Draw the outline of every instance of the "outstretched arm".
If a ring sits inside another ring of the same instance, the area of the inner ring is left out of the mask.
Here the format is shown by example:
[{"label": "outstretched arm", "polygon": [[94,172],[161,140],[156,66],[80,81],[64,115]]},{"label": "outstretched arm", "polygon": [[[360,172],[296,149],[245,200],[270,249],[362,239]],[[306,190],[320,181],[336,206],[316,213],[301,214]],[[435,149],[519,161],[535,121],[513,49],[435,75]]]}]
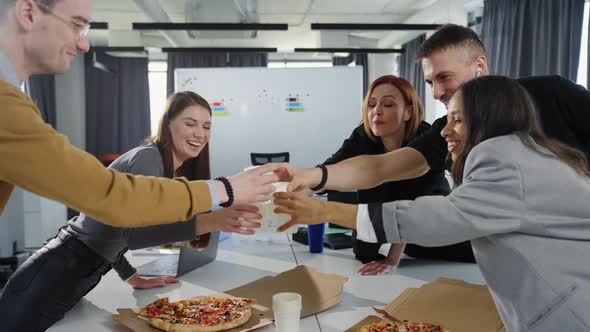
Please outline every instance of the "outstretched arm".
[{"label": "outstretched arm", "polygon": [[169,284],[181,282],[177,278],[166,276],[160,276],[152,278],[147,278],[139,276],[135,268],[133,268],[126,258],[122,254],[119,259],[112,264],[113,269],[117,272],[120,278],[130,284],[133,288],[138,289],[149,289],[159,287],[164,287]]},{"label": "outstretched arm", "polygon": [[[480,144],[471,151],[465,166],[464,182],[448,196],[425,196],[412,201],[399,201],[359,206],[357,220],[358,239],[369,242],[413,243],[425,246],[443,246],[497,234],[514,232],[520,229],[523,216],[526,210],[522,195],[522,175],[519,166],[510,159],[506,159],[506,147],[496,145],[500,139],[496,138]],[[376,236],[371,239],[371,231]]]},{"label": "outstretched arm", "polygon": [[278,213],[288,214],[292,217],[290,221],[280,226],[277,230],[283,231],[296,224],[318,224],[326,222],[334,223],[344,227],[352,229],[356,228],[356,213],[357,205],[328,201],[319,200],[308,196],[304,193],[298,192],[280,192],[274,194],[274,201],[277,206],[274,211]]},{"label": "outstretched arm", "polygon": [[297,223],[306,224],[316,224],[329,221],[348,228],[358,229],[357,238],[367,242],[414,243],[426,246],[442,246],[499,233],[513,232],[519,229],[523,207],[521,184],[522,180],[519,168],[504,157],[489,140],[477,146],[471,153],[465,171],[465,182],[446,197],[438,196],[429,196],[421,197],[414,201],[398,201],[386,203],[374,203],[366,205],[353,205],[315,200],[298,193],[275,193],[275,202],[279,207],[274,211],[291,215],[292,220],[280,228],[285,229]]},{"label": "outstretched arm", "polygon": [[[446,143],[440,134],[446,123],[446,116],[436,120],[430,129],[409,143],[407,147],[383,154],[377,155],[364,155],[348,159],[327,167],[328,173],[327,182],[323,189],[344,190],[353,190],[373,188],[385,182],[406,180],[422,176],[430,170],[445,170],[445,159],[447,154]],[[283,164],[285,171],[282,178],[290,178],[289,192],[317,186],[320,182],[322,174],[320,168],[302,169],[289,164]]]},{"label": "outstretched arm", "polygon": [[[212,208],[212,198],[207,183],[203,181],[188,181],[184,179],[162,179],[124,174],[107,169],[91,155],[72,146],[65,137],[43,122],[34,104],[25,98],[19,90],[2,88],[2,102],[11,106],[0,112],[0,152],[5,160],[0,163],[0,180],[34,193],[63,203],[104,223],[120,227],[140,227],[190,219],[194,215],[206,212]],[[271,183],[277,181],[276,175],[261,175],[273,171],[272,165],[229,178],[234,187],[235,203],[247,203],[269,199],[274,189]],[[224,188],[220,188],[220,201],[224,200],[225,192]],[[0,197],[0,207],[4,202],[8,196]]]},{"label": "outstretched arm", "polygon": [[124,230],[124,236],[130,249],[138,249],[173,242],[186,241],[195,239],[197,236],[212,232],[221,231],[250,235],[255,233],[255,229],[260,227],[259,221],[262,217],[258,212],[258,207],[247,205],[235,205],[231,207],[200,215],[194,220],[167,225],[163,225],[140,228],[129,228]]},{"label": "outstretched arm", "polygon": [[[363,155],[348,159],[332,165],[327,166],[328,173],[327,182],[323,189],[340,190],[356,190],[373,188],[385,182],[409,179],[421,176],[430,170],[428,163],[422,154],[415,149],[406,147],[388,153],[377,155]],[[317,186],[321,182],[322,171],[318,168],[302,169],[290,164],[282,164],[291,179],[288,191],[296,191]]]}]

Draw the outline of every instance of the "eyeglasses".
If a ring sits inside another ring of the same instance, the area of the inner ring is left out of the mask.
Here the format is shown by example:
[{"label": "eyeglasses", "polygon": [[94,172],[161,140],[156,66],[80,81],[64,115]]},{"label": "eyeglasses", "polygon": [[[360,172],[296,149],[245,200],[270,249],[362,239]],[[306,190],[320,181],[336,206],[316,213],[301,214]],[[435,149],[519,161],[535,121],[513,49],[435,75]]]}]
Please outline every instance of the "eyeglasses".
[{"label": "eyeglasses", "polygon": [[69,18],[65,15],[57,11],[43,3],[36,1],[32,1],[44,12],[50,14],[54,16],[71,27],[76,34],[79,40],[86,37],[89,32],[91,26],[90,23],[86,23],[75,21],[75,18]]}]

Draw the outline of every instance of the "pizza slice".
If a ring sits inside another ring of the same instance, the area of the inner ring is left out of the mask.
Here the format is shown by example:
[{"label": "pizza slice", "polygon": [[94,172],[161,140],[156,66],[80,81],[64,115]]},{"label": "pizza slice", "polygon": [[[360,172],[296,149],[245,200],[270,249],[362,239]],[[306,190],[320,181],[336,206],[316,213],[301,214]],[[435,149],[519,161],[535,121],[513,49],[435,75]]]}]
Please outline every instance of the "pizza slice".
[{"label": "pizza slice", "polygon": [[145,307],[140,310],[139,315],[146,317],[152,317],[169,318],[177,314],[178,310],[182,310],[182,304],[177,302],[173,303],[169,302],[169,298],[165,297],[157,300]]},{"label": "pizza slice", "polygon": [[439,325],[431,324],[427,323],[411,322],[392,322],[386,323],[383,322],[379,323],[374,323],[363,326],[358,332],[450,332],[449,330]]}]

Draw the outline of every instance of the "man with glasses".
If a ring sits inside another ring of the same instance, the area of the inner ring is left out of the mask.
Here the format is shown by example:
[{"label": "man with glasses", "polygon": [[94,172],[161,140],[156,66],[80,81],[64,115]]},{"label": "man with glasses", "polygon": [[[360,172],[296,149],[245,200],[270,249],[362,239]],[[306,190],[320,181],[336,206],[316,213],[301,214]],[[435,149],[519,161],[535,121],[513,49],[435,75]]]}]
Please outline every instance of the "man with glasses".
[{"label": "man with glasses", "polygon": [[54,9],[49,4],[45,3],[40,0],[36,0],[35,3],[44,13],[52,14],[53,15],[65,23],[71,26],[75,34],[77,34],[79,39],[85,38],[89,31],[91,26],[89,22],[86,18],[79,16],[70,18]]},{"label": "man with glasses", "polygon": [[110,225],[130,227],[155,225],[189,219],[195,215],[209,211],[214,206],[236,203],[250,203],[269,199],[274,187],[270,184],[278,180],[278,176],[272,174],[262,175],[274,170],[277,166],[271,165],[222,180],[196,181],[157,179],[124,175],[105,168],[92,156],[70,145],[66,138],[44,123],[37,108],[19,88],[31,74],[61,74],[68,71],[76,55],[89,51],[88,32],[90,28],[91,0],[0,0],[0,104],[2,108],[0,112],[0,162],[0,214],[6,204],[14,185],[37,194],[61,202]]},{"label": "man with glasses", "polygon": [[[228,206],[234,203],[251,203],[270,199],[278,176],[271,172],[277,167],[270,164],[236,176],[207,181],[194,181],[134,176],[107,169],[92,156],[72,146],[65,137],[43,122],[38,109],[19,87],[31,74],[59,74],[67,72],[76,55],[89,51],[88,33],[91,19],[91,0],[0,0],[0,215],[6,205],[14,185],[34,193],[61,202],[109,225],[127,227],[138,227],[188,220],[219,205]],[[0,322],[2,331],[43,331],[60,318],[74,303],[63,303],[63,311],[31,315],[32,308],[39,308],[47,300],[60,301],[53,296],[47,296],[46,290],[35,288],[31,283],[35,275],[22,268],[17,270],[0,295]],[[36,259],[61,271],[66,271],[64,256],[44,254],[40,251],[24,263],[23,268]],[[56,238],[76,248],[73,252],[79,260],[90,264],[91,249],[72,238],[63,238],[61,232]],[[258,213],[239,212],[236,226],[240,227],[261,217]],[[56,278],[55,289],[70,291],[68,271]],[[89,265],[94,271],[107,272],[100,265]],[[36,296],[21,296],[25,293]]]}]

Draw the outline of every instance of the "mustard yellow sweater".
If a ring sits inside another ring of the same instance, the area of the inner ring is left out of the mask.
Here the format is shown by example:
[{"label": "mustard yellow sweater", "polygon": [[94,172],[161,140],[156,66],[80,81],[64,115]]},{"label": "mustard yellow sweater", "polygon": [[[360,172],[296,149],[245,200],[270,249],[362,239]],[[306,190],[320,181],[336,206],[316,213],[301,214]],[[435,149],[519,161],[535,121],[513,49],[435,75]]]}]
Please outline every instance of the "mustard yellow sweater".
[{"label": "mustard yellow sweater", "polygon": [[190,219],[194,215],[211,210],[211,198],[207,184],[203,181],[188,181],[183,178],[171,179],[137,176],[117,172],[106,168],[91,155],[71,145],[66,137],[44,123],[36,106],[25,94],[5,81],[0,79],[0,215],[3,210],[15,185],[36,194],[60,202],[82,212],[95,219],[114,226],[136,227],[167,223]]}]

